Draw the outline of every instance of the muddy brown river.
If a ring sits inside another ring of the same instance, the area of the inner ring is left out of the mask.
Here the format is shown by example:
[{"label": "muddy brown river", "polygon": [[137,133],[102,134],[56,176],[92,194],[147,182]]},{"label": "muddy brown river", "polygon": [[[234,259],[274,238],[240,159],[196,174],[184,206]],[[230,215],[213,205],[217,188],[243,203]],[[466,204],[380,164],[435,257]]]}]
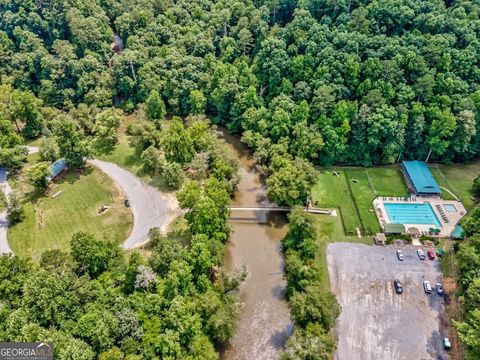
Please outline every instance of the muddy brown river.
[{"label": "muddy brown river", "polygon": [[[239,289],[240,317],[237,331],[229,346],[221,354],[221,360],[257,360],[278,359],[283,345],[292,331],[292,325],[285,296],[284,264],[282,256],[280,242],[287,232],[287,222],[283,214],[273,212],[233,211],[230,219],[233,232],[227,247],[227,254],[225,260],[226,271],[231,271],[245,264],[249,275]],[[239,159],[241,179],[232,201],[232,207],[250,207],[271,205],[266,196],[266,189],[254,167],[254,161],[248,148],[236,138],[223,131],[223,135]]]}]

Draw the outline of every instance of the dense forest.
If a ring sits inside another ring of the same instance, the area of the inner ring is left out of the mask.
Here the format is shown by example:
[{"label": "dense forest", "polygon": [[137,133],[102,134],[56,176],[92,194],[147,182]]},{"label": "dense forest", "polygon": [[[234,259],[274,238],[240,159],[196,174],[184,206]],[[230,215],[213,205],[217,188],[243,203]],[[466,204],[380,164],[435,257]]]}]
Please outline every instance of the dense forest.
[{"label": "dense forest", "polygon": [[[41,157],[47,161],[62,155],[72,167],[81,167],[99,146],[115,145],[121,110],[128,113],[140,108],[152,122],[127,129],[143,159],[146,173],[165,173],[170,189],[182,188],[185,168],[193,166],[200,178],[187,180],[178,196],[182,207],[201,209],[186,214],[193,242],[178,247],[157,234],[153,239],[162,244],[153,253],[160,262],[145,264],[135,256],[127,264],[116,247],[105,248],[87,234],[76,235],[77,253],[47,253],[38,266],[25,260],[4,257],[0,259],[0,340],[28,340],[45,337],[65,346],[64,359],[79,359],[78,352],[105,359],[170,358],[215,359],[214,345],[223,342],[232,334],[235,310],[229,294],[240,279],[213,280],[205,268],[219,264],[228,233],[225,204],[236,183],[236,166],[223,152],[215,137],[207,131],[202,114],[236,134],[254,149],[259,169],[267,175],[268,195],[280,204],[303,204],[316,173],[312,165],[352,164],[357,165],[387,164],[402,159],[426,159],[442,162],[467,161],[480,155],[480,42],[480,6],[477,1],[403,0],[108,0],[62,1],[5,0],[0,3],[0,165],[18,170],[27,155],[22,141],[47,134]],[[305,278],[315,279],[315,269],[309,268],[311,237],[294,226],[284,245],[289,259],[287,273],[296,329],[294,338],[305,340],[307,348],[312,336],[323,339],[320,359],[334,347],[326,333],[334,320],[326,318],[322,328],[317,328],[295,313],[295,306],[317,304],[320,311],[331,302],[327,294],[314,292]],[[469,335],[478,325],[478,304],[472,301],[470,322],[458,327],[464,341],[478,354],[478,337]],[[291,342],[285,356],[294,359],[309,358]],[[45,166],[40,164],[31,175],[32,183],[44,178]],[[167,129],[160,124],[166,115],[189,117],[186,123],[176,116]],[[477,245],[474,239],[460,251],[469,255]],[[44,286],[46,293],[35,292],[33,285]],[[217,259],[207,266],[196,260]]]},{"label": "dense forest", "polygon": [[[158,91],[165,102],[169,113],[184,115],[205,112],[212,113],[218,123],[227,124],[231,132],[243,132],[245,140],[259,151],[260,158],[275,143],[285,144],[290,154],[323,164],[340,163],[365,164],[394,162],[398,158],[425,158],[431,149],[431,159],[441,161],[464,160],[478,155],[480,135],[476,131],[480,106],[479,79],[479,7],[474,1],[323,1],[319,0],[191,1],[93,1],[77,2],[55,1],[5,1],[0,7],[0,74],[3,84],[9,84],[18,91],[34,92],[30,101],[70,111],[81,103],[96,107],[120,106],[130,112],[154,91]],[[119,43],[110,51],[115,32],[126,48],[122,51]],[[36,132],[34,124],[24,131],[30,136]]]},{"label": "dense forest", "polygon": [[[466,241],[455,246],[455,259],[458,270],[458,281],[460,293],[460,299],[464,308],[464,312],[461,319],[453,322],[460,338],[466,346],[466,351],[465,358],[469,360],[479,359],[480,355],[480,254],[480,208],[476,207],[462,222],[464,228],[468,237]],[[480,197],[480,174],[474,181],[472,191],[476,197]]]}]

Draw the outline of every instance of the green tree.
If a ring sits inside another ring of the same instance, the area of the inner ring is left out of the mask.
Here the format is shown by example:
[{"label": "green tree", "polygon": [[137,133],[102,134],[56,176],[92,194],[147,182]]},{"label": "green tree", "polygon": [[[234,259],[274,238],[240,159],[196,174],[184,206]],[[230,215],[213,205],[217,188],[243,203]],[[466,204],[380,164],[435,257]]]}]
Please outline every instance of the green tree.
[{"label": "green tree", "polygon": [[120,250],[117,245],[109,241],[96,239],[93,235],[82,232],[78,232],[73,235],[70,245],[72,258],[78,263],[78,268],[81,273],[87,272],[92,277],[96,277],[108,269],[118,261],[120,256]]},{"label": "green tree", "polygon": [[149,95],[145,103],[145,112],[147,119],[152,120],[163,120],[166,114],[166,109],[165,104],[157,91],[153,90]]},{"label": "green tree", "polygon": [[25,217],[23,202],[19,195],[15,192],[11,192],[8,197],[7,214],[7,218],[11,225],[18,223],[23,221]]},{"label": "green tree", "polygon": [[47,162],[41,162],[32,166],[26,170],[26,177],[28,182],[32,185],[39,190],[42,190],[46,188],[48,184],[47,176],[50,175],[50,164]]},{"label": "green tree", "polygon": [[281,360],[327,360],[331,358],[331,354],[335,347],[335,342],[319,324],[309,323],[305,329],[296,327],[285,345],[285,349],[281,356]]},{"label": "green tree", "polygon": [[56,161],[59,157],[59,148],[54,138],[52,137],[47,137],[43,139],[42,140],[39,149],[39,153],[41,160],[45,161],[49,161],[51,162]]},{"label": "green tree", "polygon": [[60,156],[64,158],[68,166],[72,168],[80,168],[85,166],[86,160],[91,154],[89,144],[85,138],[77,129],[75,124],[72,120],[62,117],[56,121],[54,132],[59,149]]},{"label": "green tree", "polygon": [[5,119],[0,118],[0,148],[11,148],[22,143],[22,138],[17,134],[15,132],[13,128],[13,124],[9,121]]},{"label": "green tree", "polygon": [[477,359],[480,355],[480,309],[473,309],[465,322],[458,322],[454,321],[454,325],[459,335],[460,340],[466,345],[467,349],[465,359],[470,360]]},{"label": "green tree", "polygon": [[202,91],[198,90],[192,90],[189,95],[189,114],[192,115],[197,115],[205,113],[206,106],[207,100]]},{"label": "green tree", "polygon": [[26,138],[34,138],[39,135],[43,125],[43,119],[40,110],[42,104],[41,100],[37,99],[31,91],[24,92],[16,89],[12,94],[11,115],[15,121],[20,120],[25,125],[22,131]]},{"label": "green tree", "polygon": [[180,118],[174,118],[169,128],[162,133],[161,146],[164,151],[167,162],[176,162],[183,165],[188,163],[192,160],[194,153],[193,144]]},{"label": "green tree", "polygon": [[185,174],[180,164],[173,162],[167,162],[165,166],[163,167],[162,174],[166,184],[171,190],[176,190],[180,188],[185,178]]},{"label": "green tree", "polygon": [[80,317],[76,323],[74,332],[76,336],[83,340],[92,346],[98,353],[106,350],[113,346],[118,333],[118,321],[116,317],[106,309],[92,309]]},{"label": "green tree", "polygon": [[281,205],[285,204],[290,206],[297,205],[305,205],[310,189],[316,178],[316,172],[312,165],[300,158],[295,160],[284,160],[277,159],[272,160],[271,170],[271,174],[266,180],[267,185],[268,195],[272,200]]},{"label": "green tree", "polygon": [[291,309],[292,316],[295,322],[304,328],[309,322],[321,324],[324,329],[328,331],[334,324],[336,319],[340,313],[340,307],[334,295],[327,291],[321,291],[318,286],[308,286],[304,292],[295,292],[289,300]]},{"label": "green tree", "polygon": [[68,320],[75,318],[80,310],[80,299],[74,289],[74,275],[69,272],[60,273],[52,272],[45,270],[41,270],[35,272],[24,284],[22,301],[22,305],[34,321],[47,328],[51,326],[59,327]]},{"label": "green tree", "polygon": [[479,197],[480,195],[480,174],[478,175],[477,175],[473,182],[472,189],[472,193],[473,191],[474,196]]},{"label": "green tree", "polygon": [[24,147],[20,146],[16,146],[12,148],[0,148],[0,166],[5,167],[12,170],[15,169],[20,169],[22,165],[26,160],[28,154],[28,150]]},{"label": "green tree", "polygon": [[117,129],[119,128],[121,116],[119,111],[115,109],[107,109],[97,114],[95,118],[95,123],[93,127],[93,131],[98,140],[109,145],[114,145],[117,141]]},{"label": "green tree", "polygon": [[150,146],[142,152],[141,157],[143,164],[143,170],[147,173],[152,175],[156,175],[164,170],[166,166],[166,160],[164,154],[153,146]]}]

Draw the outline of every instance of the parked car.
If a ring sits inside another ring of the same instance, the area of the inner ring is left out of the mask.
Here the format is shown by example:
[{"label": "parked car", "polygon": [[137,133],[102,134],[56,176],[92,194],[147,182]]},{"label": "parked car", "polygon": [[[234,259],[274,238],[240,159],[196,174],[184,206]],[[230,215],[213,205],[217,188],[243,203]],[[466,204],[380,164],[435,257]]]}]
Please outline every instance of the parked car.
[{"label": "parked car", "polygon": [[426,280],[426,281],[423,282],[423,285],[425,293],[430,294],[431,294],[432,290],[432,288],[430,282]]},{"label": "parked car", "polygon": [[446,336],[442,341],[444,349],[446,350],[450,350],[451,349],[451,345],[450,341]]},{"label": "parked car", "polygon": [[425,260],[425,255],[422,249],[417,249],[417,254],[420,260]]},{"label": "parked car", "polygon": [[125,207],[127,207],[127,208],[131,206],[130,201],[127,199],[125,199],[124,202]]},{"label": "parked car", "polygon": [[443,287],[440,283],[436,283],[435,287],[437,294],[442,295],[443,295],[444,292]]},{"label": "parked car", "polygon": [[402,261],[404,260],[404,256],[401,250],[397,250],[396,253],[398,260]]},{"label": "parked car", "polygon": [[432,250],[428,250],[427,253],[427,255],[430,260],[434,260],[435,258],[434,252]]},{"label": "parked car", "polygon": [[394,287],[397,294],[402,294],[403,292],[403,290],[402,285],[400,281],[396,279],[395,281],[394,279]]}]

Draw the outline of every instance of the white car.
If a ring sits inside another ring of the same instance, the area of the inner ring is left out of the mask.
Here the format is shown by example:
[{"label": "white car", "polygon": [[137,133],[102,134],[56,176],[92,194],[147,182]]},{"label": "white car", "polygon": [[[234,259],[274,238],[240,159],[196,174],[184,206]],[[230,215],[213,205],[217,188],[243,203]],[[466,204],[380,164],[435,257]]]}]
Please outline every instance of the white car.
[{"label": "white car", "polygon": [[432,290],[432,288],[430,282],[426,280],[426,281],[423,282],[423,285],[425,293],[430,294],[431,294]]},{"label": "white car", "polygon": [[425,254],[422,249],[418,249],[417,252],[417,254],[420,260],[425,260]]},{"label": "white car", "polygon": [[397,250],[396,253],[398,260],[402,261],[404,260],[404,256],[401,250]]}]

